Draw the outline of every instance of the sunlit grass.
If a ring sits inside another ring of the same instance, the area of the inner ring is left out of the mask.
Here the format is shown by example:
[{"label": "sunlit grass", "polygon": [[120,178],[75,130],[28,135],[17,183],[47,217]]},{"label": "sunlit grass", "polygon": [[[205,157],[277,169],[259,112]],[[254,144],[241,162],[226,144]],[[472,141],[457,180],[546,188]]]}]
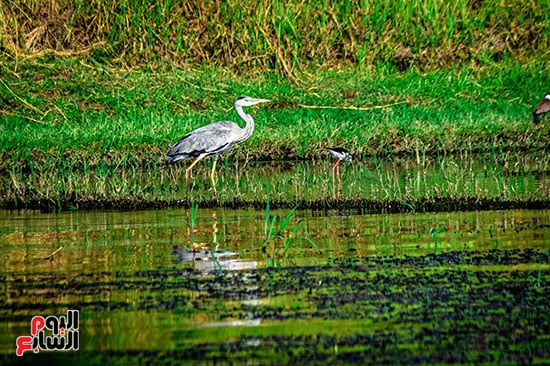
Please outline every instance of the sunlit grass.
[{"label": "sunlit grass", "polygon": [[[1,201],[3,206],[23,207],[31,202],[54,208],[107,207],[165,205],[182,199],[182,173],[189,161],[169,166],[164,159],[165,151],[186,132],[215,121],[228,119],[241,123],[233,107],[234,100],[242,94],[273,99],[273,103],[262,108],[250,108],[246,111],[255,117],[256,127],[251,138],[224,155],[218,167],[218,187],[222,202],[265,202],[267,194],[262,185],[268,175],[262,162],[273,160],[308,160],[314,162],[314,169],[281,165],[272,182],[274,203],[325,200],[330,190],[323,177],[331,172],[317,162],[327,160],[326,146],[345,146],[361,164],[344,167],[343,199],[401,200],[404,204],[436,197],[514,200],[548,197],[547,183],[537,186],[533,178],[516,178],[526,171],[538,175],[548,171],[549,123],[532,123],[532,108],[549,81],[543,62],[472,70],[467,69],[395,73],[390,72],[322,71],[298,84],[270,73],[252,78],[241,77],[213,68],[168,72],[123,71],[72,60],[49,64],[21,66],[17,74],[7,73],[0,90],[2,100],[20,100],[9,109],[2,109],[0,128],[0,171],[2,175]],[[195,202],[213,201],[211,189],[202,178],[213,162],[210,157],[199,164],[190,185]],[[416,162],[415,171],[404,173],[377,166],[402,159]],[[454,164],[455,160],[467,160],[482,152],[483,172]],[[439,169],[437,182],[426,180],[424,169]]]},{"label": "sunlit grass", "polygon": [[[534,150],[547,149],[548,127],[544,124],[533,127],[531,115],[534,104],[539,100],[548,81],[548,75],[533,76],[545,65],[528,65],[519,69],[508,69],[506,73],[496,69],[487,74],[464,71],[441,71],[423,74],[413,72],[392,75],[324,72],[300,87],[271,75],[255,79],[239,78],[207,71],[154,74],[112,71],[97,74],[91,73],[80,64],[69,72],[66,65],[58,64],[58,73],[47,75],[44,68],[20,70],[20,78],[6,79],[11,89],[0,88],[8,101],[16,95],[32,104],[37,110],[31,110],[22,103],[3,113],[0,138],[0,152],[3,166],[11,161],[42,160],[48,155],[68,156],[75,155],[93,165],[101,159],[107,160],[124,158],[139,165],[142,161],[161,160],[170,145],[188,131],[218,120],[239,120],[233,109],[234,99],[243,94],[273,99],[273,103],[261,109],[249,109],[256,121],[255,133],[243,146],[242,154],[253,160],[316,158],[326,145],[344,145],[356,155],[379,155],[386,156],[422,153],[433,155],[446,152],[524,149]],[[325,105],[334,109],[308,109]],[[31,80],[37,72],[40,80]],[[364,110],[349,110],[350,106]]]}]

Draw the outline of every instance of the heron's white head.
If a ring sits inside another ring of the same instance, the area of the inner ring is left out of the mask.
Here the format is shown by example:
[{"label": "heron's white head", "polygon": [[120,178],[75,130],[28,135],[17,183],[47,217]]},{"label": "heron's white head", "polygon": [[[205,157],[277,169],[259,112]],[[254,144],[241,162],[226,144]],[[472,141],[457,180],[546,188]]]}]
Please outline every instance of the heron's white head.
[{"label": "heron's white head", "polygon": [[247,96],[240,96],[235,103],[236,106],[247,107],[247,106],[251,106],[262,103],[267,103],[271,101],[272,100],[264,99],[254,98]]},{"label": "heron's white head", "polygon": [[550,94],[546,94],[544,98],[544,99],[549,100],[550,100]]}]

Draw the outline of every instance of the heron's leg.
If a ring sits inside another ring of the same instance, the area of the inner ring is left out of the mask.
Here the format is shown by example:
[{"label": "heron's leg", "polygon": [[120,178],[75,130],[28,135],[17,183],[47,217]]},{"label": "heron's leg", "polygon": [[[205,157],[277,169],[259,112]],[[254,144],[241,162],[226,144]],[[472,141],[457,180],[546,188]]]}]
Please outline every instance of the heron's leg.
[{"label": "heron's leg", "polygon": [[219,199],[216,187],[215,174],[216,165],[219,155],[215,155],[212,169],[211,174],[211,179],[215,196],[217,202],[219,203]]},{"label": "heron's leg", "polygon": [[188,197],[189,192],[188,185],[189,176],[190,172],[195,165],[201,160],[208,155],[206,154],[201,154],[195,159],[191,165],[187,168],[185,172],[186,182],[186,201],[189,202]]}]

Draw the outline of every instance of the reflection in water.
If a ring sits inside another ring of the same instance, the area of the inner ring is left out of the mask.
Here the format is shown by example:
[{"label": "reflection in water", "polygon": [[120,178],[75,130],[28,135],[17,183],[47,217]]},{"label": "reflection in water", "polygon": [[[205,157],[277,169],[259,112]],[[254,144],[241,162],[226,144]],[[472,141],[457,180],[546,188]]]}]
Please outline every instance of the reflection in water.
[{"label": "reflection in water", "polygon": [[238,253],[226,251],[209,251],[195,250],[183,247],[174,247],[175,263],[182,264],[192,264],[193,269],[208,272],[216,270],[230,271],[247,270],[257,268],[257,262],[255,261],[242,260],[238,259]]},{"label": "reflection in water", "polygon": [[[359,160],[350,165],[346,165],[345,173],[337,180],[338,172],[334,170],[328,172],[326,159],[318,162],[266,163],[261,162],[247,165],[246,169],[236,181],[233,176],[224,176],[225,185],[220,189],[220,195],[248,202],[265,202],[269,196],[272,202],[287,202],[304,201],[323,202],[330,198],[353,201],[361,199],[386,201],[391,200],[419,201],[439,197],[457,200],[491,198],[510,200],[529,200],[547,198],[550,187],[547,180],[548,159],[531,158],[519,154],[506,157],[506,164],[501,164],[493,158],[464,156],[460,158],[442,157],[435,159],[424,156],[415,159],[396,159],[389,162],[375,157],[372,161]],[[208,173],[204,171],[197,178],[197,185],[194,189],[198,198],[208,199]],[[269,189],[262,183],[269,180]],[[331,187],[331,173],[334,180]]]},{"label": "reflection in water", "polygon": [[[336,189],[336,182],[331,183],[327,160],[290,162],[246,162],[244,167],[239,166],[239,161],[235,161],[235,169],[221,169],[219,177],[219,197],[223,207],[243,207],[250,205],[259,208],[269,197],[273,203],[278,202],[291,207],[293,202],[309,203],[311,207],[331,207],[338,203],[361,207],[370,206],[364,201],[389,202],[432,202],[440,199],[458,202],[466,200],[469,206],[457,206],[470,209],[484,200],[507,201],[517,203],[515,207],[521,207],[522,203],[532,201],[548,202],[550,189],[548,174],[550,170],[550,158],[544,154],[537,156],[512,153],[500,154],[489,153],[483,156],[471,156],[467,154],[458,157],[440,156],[432,158],[419,155],[414,159],[376,157],[354,160],[353,165],[347,165]],[[42,205],[56,210],[60,204],[65,208],[104,204],[108,207],[127,205],[123,207],[157,207],[166,204],[178,204],[186,193],[182,192],[182,182],[178,180],[187,165],[183,164],[166,169],[157,167],[134,171],[130,176],[123,166],[111,174],[98,174],[93,170],[71,172],[71,184],[59,185],[67,180],[66,174],[54,169],[42,175],[33,175],[27,179],[21,176],[0,175],[0,184],[3,200],[7,206],[15,202]],[[190,193],[191,202],[201,202],[201,206],[212,205],[216,201],[212,188],[209,166],[197,166]],[[118,183],[112,202],[107,199],[114,180]],[[450,209],[434,204],[438,211]],[[377,207],[375,212],[383,212],[384,207]],[[332,202],[335,195],[339,202]],[[491,207],[486,203],[482,207]],[[266,185],[269,180],[269,191]]]},{"label": "reflection in water", "polygon": [[205,327],[223,327],[234,326],[232,327],[241,326],[257,326],[261,325],[261,320],[259,319],[255,319],[253,320],[238,320],[222,322],[217,322],[205,323],[200,326]]},{"label": "reflection in water", "polygon": [[[79,309],[82,321],[81,352],[132,351],[181,351],[180,360],[191,356],[195,348],[211,360],[213,344],[234,347],[278,348],[281,342],[303,340],[305,349],[322,339],[365,347],[373,339],[383,343],[386,336],[393,342],[410,333],[430,345],[443,338],[436,323],[452,325],[453,339],[462,342],[461,349],[470,350],[468,330],[495,329],[496,334],[476,335],[490,341],[502,331],[486,323],[463,323],[472,319],[479,322],[511,313],[503,305],[539,318],[544,312],[537,294],[547,293],[548,263],[544,256],[550,246],[550,210],[527,210],[359,215],[351,211],[297,211],[296,216],[305,223],[315,248],[305,241],[292,241],[286,255],[288,268],[266,270],[265,256],[261,249],[264,237],[265,212],[252,210],[199,209],[194,213],[182,209],[121,212],[69,212],[58,214],[45,214],[33,211],[0,211],[0,245],[3,254],[0,260],[1,292],[5,294],[0,311],[0,323],[5,331],[0,334],[0,355],[13,355],[16,336],[28,334],[29,319],[36,314],[64,314],[68,307]],[[472,262],[457,262],[463,254],[470,252],[482,257],[484,253],[497,253],[497,259],[484,266],[468,269]],[[415,267],[414,259],[438,253],[446,255],[443,268],[435,267],[435,260]],[[386,273],[375,266],[373,258],[399,258],[406,264],[402,268],[390,262]],[[537,331],[521,323],[504,335],[528,334],[525,339],[536,339]],[[529,324],[549,324],[538,318],[528,318]],[[286,216],[287,210],[273,210],[272,215]],[[478,304],[473,297],[477,292],[485,296]],[[512,320],[497,318],[503,324],[513,324]],[[477,320],[476,312],[490,310]],[[517,281],[503,287],[501,281]],[[440,228],[435,237],[429,231]],[[525,304],[516,300],[528,296]],[[450,303],[434,304],[443,299]],[[514,256],[520,259],[507,264]]]},{"label": "reflection in water", "polygon": [[185,208],[187,228],[187,246],[178,245],[174,246],[175,263],[182,264],[191,264],[194,269],[203,271],[224,270],[236,271],[237,270],[254,269],[258,266],[256,261],[239,260],[238,253],[224,250],[220,250],[220,246],[218,241],[219,231],[218,225],[219,225],[217,210],[211,210],[212,220],[212,242],[202,242],[195,240],[195,233],[197,232],[196,223],[198,210],[198,206],[194,206],[189,209]]},{"label": "reflection in water", "polygon": [[[265,212],[256,210],[198,209],[193,225],[189,219],[189,210],[170,210],[119,212],[69,212],[58,214],[45,214],[34,211],[0,211],[0,243],[3,249],[2,267],[6,273],[32,273],[36,271],[78,273],[83,270],[103,271],[149,269],[174,263],[174,248],[181,248],[178,252],[201,253],[235,253],[243,259],[256,261],[259,267],[264,266],[264,255],[261,251],[264,236]],[[307,225],[308,234],[317,248],[304,241],[294,240],[286,254],[292,265],[322,265],[332,258],[344,255],[355,257],[415,254],[419,245],[425,252],[433,249],[433,237],[428,235],[431,228],[445,227],[437,236],[440,250],[485,249],[495,247],[504,249],[521,247],[544,248],[548,244],[546,227],[550,222],[548,210],[513,210],[435,213],[359,215],[353,211],[307,211],[296,211],[296,217]],[[272,210],[271,214],[285,217],[289,210]],[[64,248],[53,256],[53,261],[45,260],[60,247]]]}]

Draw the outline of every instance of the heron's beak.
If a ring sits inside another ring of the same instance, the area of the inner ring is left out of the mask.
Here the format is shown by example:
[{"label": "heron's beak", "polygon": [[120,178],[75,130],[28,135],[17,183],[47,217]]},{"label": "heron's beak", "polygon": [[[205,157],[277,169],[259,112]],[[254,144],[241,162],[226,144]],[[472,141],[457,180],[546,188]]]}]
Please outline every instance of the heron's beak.
[{"label": "heron's beak", "polygon": [[256,99],[257,103],[268,103],[272,101],[268,99],[257,99],[257,101]]}]

